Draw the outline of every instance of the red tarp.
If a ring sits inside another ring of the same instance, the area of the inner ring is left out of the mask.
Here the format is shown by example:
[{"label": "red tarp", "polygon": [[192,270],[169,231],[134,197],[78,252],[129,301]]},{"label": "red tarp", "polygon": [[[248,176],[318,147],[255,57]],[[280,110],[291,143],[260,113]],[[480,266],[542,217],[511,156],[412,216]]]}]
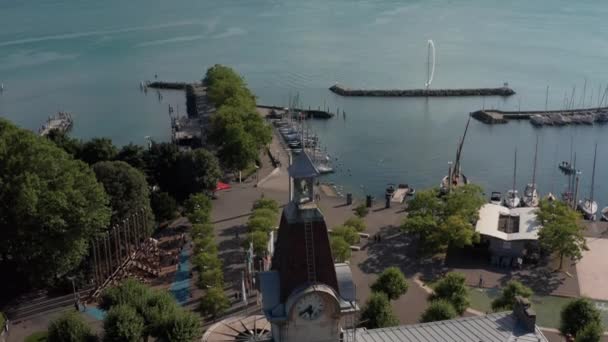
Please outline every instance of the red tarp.
[{"label": "red tarp", "polygon": [[218,181],[218,182],[214,191],[215,192],[223,190],[226,190],[231,188],[232,187],[228,184]]}]

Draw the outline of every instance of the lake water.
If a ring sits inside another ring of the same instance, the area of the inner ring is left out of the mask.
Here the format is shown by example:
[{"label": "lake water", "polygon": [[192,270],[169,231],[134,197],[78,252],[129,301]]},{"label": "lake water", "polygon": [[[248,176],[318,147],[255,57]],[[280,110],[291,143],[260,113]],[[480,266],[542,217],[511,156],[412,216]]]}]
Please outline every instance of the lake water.
[{"label": "lake water", "polygon": [[[154,93],[143,94],[138,90],[139,81],[153,79],[189,81],[201,79],[207,67],[219,62],[233,67],[243,74],[261,103],[286,105],[290,95],[299,93],[302,106],[325,106],[346,110],[347,117],[311,123],[332,155],[338,157],[339,171],[327,179],[344,185],[347,190],[380,194],[387,183],[409,183],[418,188],[436,186],[454,158],[457,140],[463,131],[468,113],[480,108],[523,109],[544,108],[546,86],[550,85],[549,108],[563,107],[565,97],[576,85],[575,104],[582,104],[582,87],[587,79],[585,102],[597,104],[598,90],[608,84],[608,20],[608,3],[602,1],[524,0],[502,1],[475,0],[445,1],[334,0],[330,1],[263,0],[259,1],[159,0],[6,0],[0,1],[0,80],[5,89],[0,98],[0,115],[33,130],[60,109],[72,112],[75,118],[74,135],[80,137],[109,136],[117,143],[144,143],[145,136],[164,141],[169,135],[168,104],[177,105],[184,111],[183,93],[167,92],[160,104]],[[608,204],[608,158],[608,127],[595,126],[534,129],[527,121],[490,126],[472,120],[463,155],[463,171],[473,181],[485,187],[486,191],[506,191],[512,181],[514,148],[518,148],[518,187],[520,191],[530,181],[535,138],[540,136],[538,179],[540,192],[561,192],[567,181],[556,169],[557,162],[570,158],[570,141],[573,136],[579,165],[582,169],[581,194],[589,193],[594,143],[599,143],[595,194],[601,207]],[[508,82],[519,94],[511,98],[387,99],[340,98],[326,89],[336,81],[351,87],[422,88],[426,79],[426,40],[433,39],[437,49],[437,64],[433,87],[496,87]]]}]

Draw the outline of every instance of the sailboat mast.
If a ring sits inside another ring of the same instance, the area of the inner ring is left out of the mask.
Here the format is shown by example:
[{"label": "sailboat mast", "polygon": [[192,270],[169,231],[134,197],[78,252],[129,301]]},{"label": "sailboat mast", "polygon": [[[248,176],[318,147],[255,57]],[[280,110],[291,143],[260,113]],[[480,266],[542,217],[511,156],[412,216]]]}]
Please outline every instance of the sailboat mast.
[{"label": "sailboat mast", "polygon": [[593,203],[594,195],[594,183],[596,164],[597,146],[597,142],[595,145],[594,157],[593,164],[592,176],[590,194],[590,202]]},{"label": "sailboat mast", "polygon": [[515,149],[514,158],[514,165],[513,182],[513,188],[512,186],[513,193],[513,197],[515,197],[516,182],[516,178],[517,160],[517,148]]},{"label": "sailboat mast", "polygon": [[538,144],[538,135],[536,138],[536,142],[534,159],[533,174],[532,183],[535,188],[536,188],[536,184],[535,180],[536,176],[537,158]]}]

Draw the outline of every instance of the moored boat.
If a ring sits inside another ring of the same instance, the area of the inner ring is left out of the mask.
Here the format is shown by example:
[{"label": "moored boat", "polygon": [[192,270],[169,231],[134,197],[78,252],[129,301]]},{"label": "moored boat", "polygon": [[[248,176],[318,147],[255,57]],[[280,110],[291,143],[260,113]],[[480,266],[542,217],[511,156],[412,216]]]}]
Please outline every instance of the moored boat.
[{"label": "moored boat", "polygon": [[508,190],[505,196],[503,204],[507,207],[510,208],[514,208],[519,207],[521,203],[521,199],[520,198],[517,190],[511,189],[512,190]]},{"label": "moored boat", "polygon": [[461,172],[461,167],[460,160],[461,162],[462,151],[464,143],[470,122],[471,117],[469,116],[465,129],[463,136],[460,140],[456,155],[456,159],[452,167],[451,163],[448,171],[448,175],[442,178],[440,185],[440,192],[443,194],[450,192],[452,188],[468,184],[468,180],[466,176]]},{"label": "moored boat", "polygon": [[608,221],[608,207],[606,207],[602,209],[601,214],[601,220],[604,221]]},{"label": "moored boat", "polygon": [[537,162],[538,142],[538,135],[536,139],[534,161],[532,183],[527,184],[523,194],[523,205],[527,207],[534,207],[538,206],[539,202],[539,198],[537,190],[536,179],[536,166]]},{"label": "moored boat", "polygon": [[591,185],[590,194],[589,198],[579,201],[578,205],[578,209],[583,213],[584,217],[588,220],[595,221],[598,208],[597,202],[594,199],[594,183],[596,163],[597,151],[597,144],[596,142],[594,153],[594,157],[593,164]]},{"label": "moored boat", "polygon": [[502,203],[502,193],[500,192],[495,191],[491,193],[490,199],[490,203],[494,204],[499,205]]}]

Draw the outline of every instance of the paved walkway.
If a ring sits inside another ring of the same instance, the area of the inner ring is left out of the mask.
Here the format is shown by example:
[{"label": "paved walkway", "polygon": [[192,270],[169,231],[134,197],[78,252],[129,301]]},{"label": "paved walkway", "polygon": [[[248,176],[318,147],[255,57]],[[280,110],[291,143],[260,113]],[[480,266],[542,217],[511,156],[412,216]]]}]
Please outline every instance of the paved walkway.
[{"label": "paved walkway", "polygon": [[604,239],[586,238],[589,251],[583,251],[583,257],[576,266],[581,293],[581,295],[594,299],[607,301],[608,299],[608,239]]},{"label": "paved walkway", "polygon": [[180,254],[179,258],[178,269],[175,273],[174,280],[170,287],[170,291],[176,299],[179,304],[182,305],[186,304],[190,298],[191,293],[190,289],[191,285],[191,275],[190,268],[191,270],[190,259],[190,248],[186,245]]}]

